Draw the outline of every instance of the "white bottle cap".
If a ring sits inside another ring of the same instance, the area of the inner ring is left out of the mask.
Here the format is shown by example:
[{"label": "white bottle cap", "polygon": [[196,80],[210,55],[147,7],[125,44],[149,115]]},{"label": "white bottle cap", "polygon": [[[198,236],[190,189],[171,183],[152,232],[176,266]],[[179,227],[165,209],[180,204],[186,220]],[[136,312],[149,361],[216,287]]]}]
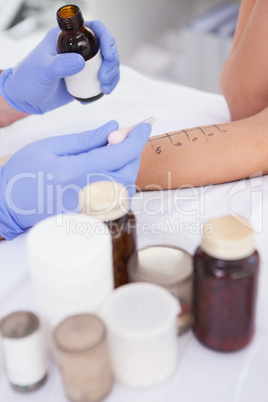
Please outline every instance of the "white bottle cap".
[{"label": "white bottle cap", "polygon": [[204,225],[201,247],[204,252],[213,257],[225,260],[233,260],[245,258],[250,255],[255,251],[254,236],[253,230],[250,224],[246,219],[240,217],[226,216],[221,217],[210,220]]},{"label": "white bottle cap", "polygon": [[114,181],[98,181],[87,186],[83,188],[79,195],[79,199],[80,211],[85,214],[93,216],[103,221],[108,221],[117,219],[123,216],[128,213],[129,209],[129,197],[127,189],[121,184]]}]

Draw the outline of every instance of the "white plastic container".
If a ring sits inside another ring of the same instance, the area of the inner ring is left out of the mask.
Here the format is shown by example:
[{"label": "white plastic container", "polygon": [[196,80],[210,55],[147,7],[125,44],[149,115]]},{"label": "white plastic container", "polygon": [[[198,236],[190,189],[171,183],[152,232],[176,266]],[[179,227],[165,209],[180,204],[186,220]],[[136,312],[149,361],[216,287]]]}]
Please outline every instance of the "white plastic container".
[{"label": "white plastic container", "polygon": [[113,289],[112,256],[111,236],[106,225],[97,219],[81,214],[72,215],[58,215],[42,221],[30,230],[27,240],[27,251],[36,306],[47,336],[51,336],[51,331],[65,318],[73,314],[96,312]]},{"label": "white plastic container", "polygon": [[132,255],[128,262],[128,274],[129,282],[144,282],[153,283],[163,287],[170,291],[179,300],[181,307],[181,312],[178,317],[178,334],[181,335],[191,328],[193,321],[192,307],[193,267],[192,256],[184,250],[174,246],[156,245],[143,248]]},{"label": "white plastic container", "polygon": [[157,285],[145,283],[127,284],[116,289],[106,301],[101,313],[108,329],[108,342],[113,370],[117,380],[126,385],[138,388],[145,388],[162,383],[168,379],[175,371],[178,359],[177,316],[180,311],[179,301],[165,289]]}]

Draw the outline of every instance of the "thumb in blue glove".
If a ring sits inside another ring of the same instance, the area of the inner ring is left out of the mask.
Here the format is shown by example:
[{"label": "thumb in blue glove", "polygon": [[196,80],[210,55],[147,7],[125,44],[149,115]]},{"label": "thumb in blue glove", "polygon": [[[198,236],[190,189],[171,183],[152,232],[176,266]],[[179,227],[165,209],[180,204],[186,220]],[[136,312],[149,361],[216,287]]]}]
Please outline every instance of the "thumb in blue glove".
[{"label": "thumb in blue glove", "polygon": [[118,128],[118,124],[112,121],[98,129],[78,134],[72,134],[44,139],[30,144],[24,147],[12,156],[8,162],[0,168],[0,235],[7,239],[12,239],[27,228],[32,226],[42,219],[55,214],[78,211],[78,195],[83,187],[95,181],[107,179],[118,181],[133,191],[140,164],[140,156],[151,131],[151,125],[143,123],[135,127],[123,142],[112,146],[108,145],[108,137],[110,133]]},{"label": "thumb in blue glove", "polygon": [[[51,28],[44,38],[16,67],[5,70],[0,76],[0,93],[7,102],[15,109],[21,112],[32,114],[41,114],[67,104],[73,100],[72,96],[68,92],[63,77],[70,76],[79,72],[84,68],[85,62],[82,56],[77,53],[71,53],[57,54],[56,45],[56,41],[59,31],[58,27]],[[99,77],[103,93],[107,94],[111,92],[117,84],[119,80],[119,57],[114,39],[110,33],[100,21],[94,21],[86,24],[94,31],[100,42],[100,46],[103,58],[99,73]]]}]

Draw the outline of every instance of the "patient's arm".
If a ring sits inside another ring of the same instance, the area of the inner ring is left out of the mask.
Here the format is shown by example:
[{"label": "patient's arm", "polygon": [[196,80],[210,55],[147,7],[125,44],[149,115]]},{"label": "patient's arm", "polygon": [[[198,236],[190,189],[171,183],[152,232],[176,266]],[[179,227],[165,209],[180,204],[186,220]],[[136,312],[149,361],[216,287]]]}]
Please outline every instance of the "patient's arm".
[{"label": "patient's arm", "polygon": [[242,0],[239,17],[231,53],[224,66],[221,75],[221,89],[228,103],[230,109],[232,120],[236,120],[254,115],[268,106],[268,48],[267,44],[268,30],[268,0]]},{"label": "patient's arm", "polygon": [[245,120],[218,125],[187,129],[150,138],[144,149],[141,160],[141,165],[136,184],[138,189],[145,190],[177,188],[183,186],[195,186],[216,184],[268,173],[268,108],[258,114]]},{"label": "patient's arm", "polygon": [[16,121],[28,116],[28,114],[20,112],[16,110],[7,103],[4,98],[0,95],[0,128],[5,127],[15,122]]}]

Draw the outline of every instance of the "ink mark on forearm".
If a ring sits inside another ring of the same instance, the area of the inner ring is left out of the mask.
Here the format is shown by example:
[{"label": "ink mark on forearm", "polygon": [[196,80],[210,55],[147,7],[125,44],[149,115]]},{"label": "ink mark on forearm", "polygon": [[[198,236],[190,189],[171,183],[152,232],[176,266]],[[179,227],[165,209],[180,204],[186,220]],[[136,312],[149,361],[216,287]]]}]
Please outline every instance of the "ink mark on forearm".
[{"label": "ink mark on forearm", "polygon": [[221,130],[219,126],[215,125],[212,126],[214,127],[220,131],[222,133],[224,133],[228,131],[223,129],[222,128]]},{"label": "ink mark on forearm", "polygon": [[202,133],[205,137],[206,135],[202,128],[201,127],[197,127],[197,129],[199,129]]},{"label": "ink mark on forearm", "polygon": [[186,135],[189,141],[190,141],[190,139],[188,134],[186,130],[182,130],[182,133],[183,131]]},{"label": "ink mark on forearm", "polygon": [[164,138],[162,135],[161,137],[153,138],[149,138],[148,141],[148,143],[149,141],[153,150],[156,154],[161,154],[162,151],[161,146],[156,146],[158,147],[154,148],[153,141],[156,141]]},{"label": "ink mark on forearm", "polygon": [[[201,142],[208,141],[208,137],[215,136],[217,132],[220,133],[224,133],[229,131],[221,127],[223,125],[210,125],[206,126],[191,128],[184,130],[174,131],[157,136],[149,138],[150,143],[153,150],[157,155],[161,154],[163,150],[162,146],[158,146],[159,141],[169,139],[168,143],[177,147],[180,147],[187,144],[185,142],[186,141],[185,136],[191,144],[192,143],[200,140]],[[178,142],[176,136],[180,136],[180,137]],[[154,141],[157,141],[154,147],[153,143]]]},{"label": "ink mark on forearm", "polygon": [[169,134],[167,132],[166,135],[170,141],[173,146],[173,144],[172,140]]}]

